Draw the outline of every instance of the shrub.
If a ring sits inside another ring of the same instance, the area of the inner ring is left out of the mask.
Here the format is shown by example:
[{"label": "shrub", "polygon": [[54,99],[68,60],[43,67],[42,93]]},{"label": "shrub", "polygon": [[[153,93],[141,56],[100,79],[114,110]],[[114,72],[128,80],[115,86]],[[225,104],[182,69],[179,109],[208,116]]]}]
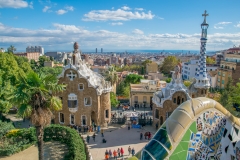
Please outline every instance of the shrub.
[{"label": "shrub", "polygon": [[7,137],[12,136],[16,136],[18,131],[20,130],[18,129],[13,129],[9,131],[6,135]]},{"label": "shrub", "polygon": [[138,160],[138,158],[134,156],[129,158],[127,159],[129,160]]},{"label": "shrub", "polygon": [[13,123],[2,122],[0,119],[0,129],[1,127],[0,132],[0,137],[4,136],[4,135],[10,131],[10,130],[15,129],[13,125],[11,124]]},{"label": "shrub", "polygon": [[53,140],[56,141],[60,141],[68,146],[68,150],[69,150],[68,154],[64,157],[64,159],[71,160],[86,160],[86,156],[85,149],[83,141],[77,132],[77,131],[68,127],[66,127],[59,125],[50,125],[44,129],[44,141],[49,141]]}]

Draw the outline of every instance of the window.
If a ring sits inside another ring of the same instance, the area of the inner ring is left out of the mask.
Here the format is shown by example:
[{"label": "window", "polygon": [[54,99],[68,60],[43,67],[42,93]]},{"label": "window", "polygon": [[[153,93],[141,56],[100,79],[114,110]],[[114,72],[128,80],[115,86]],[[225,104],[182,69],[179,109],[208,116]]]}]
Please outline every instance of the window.
[{"label": "window", "polygon": [[224,80],[222,80],[222,84],[224,84]]},{"label": "window", "polygon": [[218,75],[221,75],[221,72],[218,72]]},{"label": "window", "polygon": [[75,124],[74,114],[73,116],[71,113],[70,118],[70,124],[73,125]]},{"label": "window", "polygon": [[87,106],[91,106],[92,102],[91,101],[91,97],[88,97],[84,98],[84,105]]},{"label": "window", "polygon": [[176,103],[176,98],[174,98],[174,103]]},{"label": "window", "polygon": [[63,113],[59,113],[59,121],[60,123],[64,123],[64,114]]},{"label": "window", "polygon": [[134,102],[137,103],[138,101],[138,96],[134,96]]},{"label": "window", "polygon": [[143,96],[143,104],[145,102],[146,104],[147,101],[147,97],[145,96]]},{"label": "window", "polygon": [[86,125],[86,116],[82,116],[82,123],[80,124],[85,125]]},{"label": "window", "polygon": [[178,96],[177,99],[177,103],[179,106],[180,102],[180,96]]},{"label": "window", "polygon": [[109,118],[109,110],[105,110],[105,118]]},{"label": "window", "polygon": [[220,82],[220,78],[218,78],[218,82]]},{"label": "window", "polygon": [[182,98],[182,104],[184,102],[184,98]]},{"label": "window", "polygon": [[225,75],[223,72],[222,76],[224,77]]},{"label": "window", "polygon": [[155,111],[155,118],[159,119],[159,110],[157,108]]},{"label": "window", "polygon": [[81,83],[79,85],[79,90],[84,90],[84,85],[85,84]]},{"label": "window", "polygon": [[160,120],[160,125],[164,124],[163,123],[163,117],[161,115]]},{"label": "window", "polygon": [[71,108],[76,108],[78,104],[77,101],[78,100],[68,100],[68,107]]},{"label": "window", "polygon": [[201,94],[203,94],[203,90],[201,90]]}]

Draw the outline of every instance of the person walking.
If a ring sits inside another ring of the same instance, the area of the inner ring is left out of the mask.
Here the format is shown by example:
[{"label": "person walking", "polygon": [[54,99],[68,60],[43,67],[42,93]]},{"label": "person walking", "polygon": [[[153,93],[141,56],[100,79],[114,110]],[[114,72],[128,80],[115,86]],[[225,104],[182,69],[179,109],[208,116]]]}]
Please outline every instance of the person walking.
[{"label": "person walking", "polygon": [[148,140],[150,140],[151,136],[151,132],[148,132]]},{"label": "person walking", "polygon": [[105,152],[105,159],[108,160],[109,158],[109,153],[107,149]]},{"label": "person walking", "polygon": [[140,135],[140,139],[141,141],[143,137],[143,133],[141,131]]},{"label": "person walking", "polygon": [[104,137],[104,133],[103,135],[104,131],[105,130],[101,129],[101,133],[102,137]]},{"label": "person walking", "polygon": [[129,145],[128,150],[130,156],[131,153],[131,147]]},{"label": "person walking", "polygon": [[117,159],[117,151],[115,149],[113,152],[114,159]]},{"label": "person walking", "polygon": [[118,149],[117,153],[118,151],[118,157],[120,157],[121,152],[119,148]]},{"label": "person walking", "polygon": [[90,138],[88,134],[87,137],[87,143],[89,143]]},{"label": "person walking", "polygon": [[156,123],[156,131],[158,128],[158,123]]},{"label": "person walking", "polygon": [[110,148],[109,151],[109,158],[112,159],[112,152]]},{"label": "person walking", "polygon": [[132,156],[136,155],[135,154],[135,149],[133,147],[131,151],[132,152]]},{"label": "person walking", "polygon": [[128,130],[130,130],[130,123],[128,123]]},{"label": "person walking", "polygon": [[121,151],[121,155],[123,158],[124,151],[122,147],[121,146],[120,153]]},{"label": "person walking", "polygon": [[92,137],[95,143],[95,136],[96,138],[95,132]]},{"label": "person walking", "polygon": [[145,135],[145,139],[147,139],[148,133],[149,132],[145,132],[144,137]]}]

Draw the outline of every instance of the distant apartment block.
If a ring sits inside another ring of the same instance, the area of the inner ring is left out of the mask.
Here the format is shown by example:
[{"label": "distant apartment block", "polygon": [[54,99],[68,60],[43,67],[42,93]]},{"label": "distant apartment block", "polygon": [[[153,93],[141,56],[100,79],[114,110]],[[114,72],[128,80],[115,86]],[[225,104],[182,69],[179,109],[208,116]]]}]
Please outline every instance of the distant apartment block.
[{"label": "distant apartment block", "polygon": [[221,88],[225,88],[228,82],[229,78],[231,78],[232,79],[234,84],[235,84],[238,82],[240,82],[239,80],[240,76],[240,47],[234,47],[236,48],[231,48],[227,50],[226,50],[224,54],[225,58],[222,62],[221,60],[219,71],[218,72],[217,87]]},{"label": "distant apartment block", "polygon": [[26,57],[29,61],[33,59],[33,60],[38,61],[39,59],[40,53],[38,52],[33,52],[29,53],[14,53],[14,55],[22,57]]},{"label": "distant apartment block", "polygon": [[43,55],[44,55],[44,48],[40,46],[34,46],[36,47],[32,46],[28,46],[26,49],[26,53],[30,53],[37,52]]},{"label": "distant apartment block", "polygon": [[152,62],[147,64],[146,65],[146,71],[147,75],[149,73],[157,73],[158,71],[158,64],[156,62]]}]

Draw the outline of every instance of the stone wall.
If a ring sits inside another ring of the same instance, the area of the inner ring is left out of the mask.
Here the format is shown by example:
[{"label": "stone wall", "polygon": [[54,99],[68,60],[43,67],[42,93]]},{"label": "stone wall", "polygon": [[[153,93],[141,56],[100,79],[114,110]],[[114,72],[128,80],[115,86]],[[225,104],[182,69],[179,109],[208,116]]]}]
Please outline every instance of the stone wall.
[{"label": "stone wall", "polygon": [[[101,114],[100,119],[100,124],[103,126],[107,126],[107,123],[110,122],[111,116],[111,108],[110,97],[110,93],[104,93],[100,96],[101,100],[101,109],[99,113]],[[108,110],[108,119],[106,116],[106,110]]]}]

